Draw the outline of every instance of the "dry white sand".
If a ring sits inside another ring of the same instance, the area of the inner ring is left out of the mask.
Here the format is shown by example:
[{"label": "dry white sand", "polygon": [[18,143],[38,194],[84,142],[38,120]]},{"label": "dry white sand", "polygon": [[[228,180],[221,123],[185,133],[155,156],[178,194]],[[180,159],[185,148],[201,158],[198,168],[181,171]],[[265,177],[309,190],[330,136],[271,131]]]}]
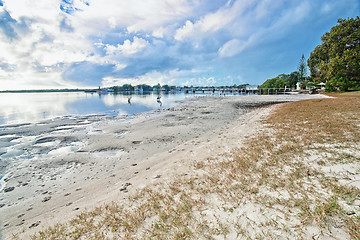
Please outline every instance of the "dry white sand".
[{"label": "dry white sand", "polygon": [[47,226],[70,219],[83,210],[114,201],[119,201],[135,189],[156,181],[166,181],[175,173],[187,170],[186,164],[188,160],[216,155],[241,144],[244,137],[255,134],[260,125],[260,120],[269,114],[271,107],[257,107],[275,103],[325,97],[321,95],[279,95],[275,96],[202,97],[185,101],[179,107],[135,115],[128,118],[97,116],[69,117],[60,118],[33,124],[7,126],[0,129],[0,147],[11,147],[16,156],[12,156],[5,152],[1,153],[0,170],[7,173],[1,181],[0,204],[2,238],[7,239],[15,233],[22,233],[20,237],[25,237]]}]

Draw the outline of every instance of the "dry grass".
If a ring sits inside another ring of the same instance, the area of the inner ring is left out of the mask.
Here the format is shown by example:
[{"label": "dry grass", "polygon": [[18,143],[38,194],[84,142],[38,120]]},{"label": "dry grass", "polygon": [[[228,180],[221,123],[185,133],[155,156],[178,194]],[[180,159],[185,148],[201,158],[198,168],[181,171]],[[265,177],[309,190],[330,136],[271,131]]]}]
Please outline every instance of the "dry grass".
[{"label": "dry grass", "polygon": [[35,234],[32,239],[259,239],[304,239],[315,238],[360,239],[360,189],[352,185],[360,175],[359,171],[340,176],[335,169],[350,164],[359,170],[360,116],[360,93],[352,94],[335,94],[336,98],[312,100],[282,104],[276,110],[264,123],[266,127],[256,136],[249,138],[243,147],[213,158],[194,161],[190,167],[194,173],[187,176],[177,176],[167,185],[162,184],[152,185],[139,191],[123,204],[114,203],[79,215],[69,223],[57,225]]}]

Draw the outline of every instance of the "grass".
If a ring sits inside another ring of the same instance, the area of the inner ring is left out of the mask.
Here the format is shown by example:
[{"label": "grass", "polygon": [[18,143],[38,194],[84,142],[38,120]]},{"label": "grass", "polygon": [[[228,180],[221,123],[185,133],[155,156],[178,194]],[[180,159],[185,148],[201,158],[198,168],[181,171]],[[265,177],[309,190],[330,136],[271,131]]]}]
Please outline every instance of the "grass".
[{"label": "grass", "polygon": [[311,100],[282,104],[263,122],[265,126],[258,135],[248,138],[242,147],[212,158],[196,160],[188,164],[193,174],[186,176],[174,176],[173,180],[167,184],[163,183],[148,186],[130,197],[124,204],[114,203],[80,214],[70,222],[56,225],[35,234],[31,239],[270,239],[277,238],[306,239],[319,237],[344,239],[360,239],[360,216],[359,207],[355,203],[360,201],[360,190],[352,184],[360,174],[360,171],[340,175],[337,169],[349,164],[355,169],[359,169],[360,117],[360,93],[331,95],[336,98]]}]

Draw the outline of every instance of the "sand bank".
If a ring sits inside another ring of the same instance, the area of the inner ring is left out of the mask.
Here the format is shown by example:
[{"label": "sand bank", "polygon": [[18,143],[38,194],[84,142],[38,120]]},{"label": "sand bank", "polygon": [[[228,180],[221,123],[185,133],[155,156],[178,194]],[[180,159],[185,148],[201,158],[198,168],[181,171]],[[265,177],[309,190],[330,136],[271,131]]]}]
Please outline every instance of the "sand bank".
[{"label": "sand bank", "polygon": [[240,145],[244,137],[255,134],[261,119],[269,114],[271,107],[261,107],[283,102],[325,97],[320,95],[297,95],[291,96],[283,95],[281,96],[245,96],[221,98],[217,97],[200,97],[185,101],[176,108],[164,109],[132,116],[119,117],[91,116],[64,117],[38,123],[5,126],[0,129],[0,146],[2,150],[0,166],[2,173],[0,198],[1,224],[4,239],[9,238],[14,233],[24,232],[20,236],[24,237],[49,225],[68,220],[85,209],[90,209],[95,206],[113,201],[121,201],[129,192],[153,182],[164,181],[176,172],[186,171],[187,160],[215,155]]}]

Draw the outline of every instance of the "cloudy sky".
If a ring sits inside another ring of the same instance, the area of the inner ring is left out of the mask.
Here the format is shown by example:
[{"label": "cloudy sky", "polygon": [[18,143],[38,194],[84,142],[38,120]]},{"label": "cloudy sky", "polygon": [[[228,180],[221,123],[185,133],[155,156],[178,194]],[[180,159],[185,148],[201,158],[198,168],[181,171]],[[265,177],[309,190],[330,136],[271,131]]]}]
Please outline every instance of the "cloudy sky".
[{"label": "cloudy sky", "polygon": [[259,84],[279,74],[295,71],[302,54],[308,57],[315,46],[319,44],[321,36],[337,23],[337,19],[357,16],[360,12],[360,0],[236,0],[95,0],[0,0],[0,90],[11,89],[32,89],[110,86],[127,83],[136,84],[205,85]]}]

